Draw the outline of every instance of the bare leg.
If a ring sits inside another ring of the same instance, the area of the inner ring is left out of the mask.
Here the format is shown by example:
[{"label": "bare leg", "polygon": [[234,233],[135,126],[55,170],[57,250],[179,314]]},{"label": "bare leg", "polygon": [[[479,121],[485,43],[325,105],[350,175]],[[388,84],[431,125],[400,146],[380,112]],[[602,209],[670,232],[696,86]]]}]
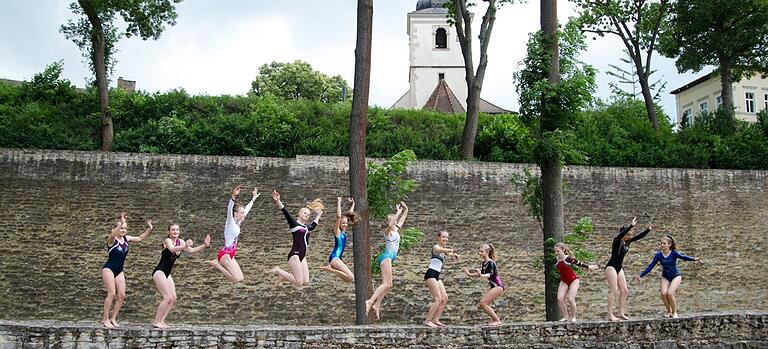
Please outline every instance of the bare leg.
[{"label": "bare leg", "polygon": [[619,272],[617,281],[618,287],[620,294],[620,300],[618,312],[618,318],[625,320],[629,320],[625,313],[626,306],[628,295],[628,287],[624,270]]},{"label": "bare leg", "polygon": [[338,258],[334,258],[328,265],[322,268],[325,271],[327,271],[337,275],[341,279],[346,282],[354,282],[354,275],[352,272],[345,264],[342,260]]},{"label": "bare leg", "polygon": [[580,283],[580,279],[575,279],[571,284],[568,289],[567,295],[566,296],[568,303],[570,307],[570,320],[574,323],[577,319],[577,311],[575,299],[577,294]]},{"label": "bare leg", "polygon": [[298,288],[303,285],[303,268],[302,263],[299,259],[298,255],[294,255],[289,258],[288,263],[291,270],[291,274],[285,271],[278,267],[274,267],[272,270],[278,278],[278,280],[291,283],[294,287]]},{"label": "bare leg", "polygon": [[[615,268],[611,266],[605,267],[605,274],[608,286],[609,293],[608,296],[608,307],[607,316],[609,320],[614,321],[618,321],[618,318],[612,313],[613,305],[618,288],[617,278],[618,278]],[[620,305],[619,309],[619,313],[622,313]]]},{"label": "bare leg", "polygon": [[444,284],[442,280],[438,281],[441,297],[441,301],[440,306],[437,311],[434,315],[433,322],[434,323],[439,326],[444,327],[446,326],[439,321],[440,317],[442,313],[447,305],[448,299],[447,293],[445,289]]},{"label": "bare leg", "polygon": [[107,294],[105,300],[104,299],[102,325],[108,328],[112,328],[114,327],[110,321],[109,318],[110,309],[116,293],[115,278],[112,271],[107,268],[102,268],[102,278]]},{"label": "bare leg", "polygon": [[497,326],[501,324],[501,322],[499,318],[494,311],[491,306],[492,302],[501,295],[504,291],[504,289],[500,287],[493,287],[485,293],[481,300],[479,304],[479,308],[483,310],[492,320],[489,324],[491,326]]},{"label": "bare leg", "polygon": [[381,303],[384,297],[389,291],[392,287],[392,278],[391,259],[386,259],[381,262],[380,266],[382,279],[382,283],[377,287],[374,293],[370,299],[366,301],[366,314],[371,309],[373,309],[377,320],[379,319],[379,314]]},{"label": "bare leg", "polygon": [[425,280],[426,285],[428,288],[429,292],[433,299],[426,317],[424,324],[430,327],[439,327],[433,321],[442,301],[438,282],[435,278],[430,278]]},{"label": "bare leg", "polygon": [[219,262],[220,266],[227,272],[223,274],[228,277],[231,282],[236,283],[243,282],[244,278],[242,271],[236,259],[232,258],[228,255],[224,255]]},{"label": "bare leg", "polygon": [[118,327],[119,325],[116,320],[117,315],[123,304],[125,300],[126,292],[126,288],[125,271],[117,276],[115,278],[116,293],[115,298],[116,296],[115,304],[113,310],[112,316],[110,320],[113,326]]},{"label": "bare leg", "polygon": [[562,317],[559,321],[565,321],[569,318],[567,310],[565,303],[565,297],[569,287],[564,281],[560,281],[558,288],[557,295],[557,300],[559,309]]},{"label": "bare leg", "polygon": [[664,304],[666,311],[666,317],[671,317],[672,315],[672,310],[667,296],[670,283],[670,282],[663,277],[662,276],[660,283],[660,295]]},{"label": "bare leg", "polygon": [[676,300],[676,292],[682,281],[682,276],[676,276],[670,284],[667,291],[667,295],[668,303],[670,304],[670,308],[672,312],[672,317],[677,318],[678,316]]},{"label": "bare leg", "polygon": [[158,270],[153,275],[153,279],[158,290],[161,294],[163,298],[157,309],[155,317],[152,323],[153,326],[157,328],[167,328],[164,324],[165,315],[170,311],[170,309],[176,301],[176,295],[172,287],[172,279],[166,277],[162,271]]},{"label": "bare leg", "polygon": [[310,283],[310,279],[308,262],[306,256],[301,262],[302,276],[301,278],[302,282],[302,286],[308,286]]}]

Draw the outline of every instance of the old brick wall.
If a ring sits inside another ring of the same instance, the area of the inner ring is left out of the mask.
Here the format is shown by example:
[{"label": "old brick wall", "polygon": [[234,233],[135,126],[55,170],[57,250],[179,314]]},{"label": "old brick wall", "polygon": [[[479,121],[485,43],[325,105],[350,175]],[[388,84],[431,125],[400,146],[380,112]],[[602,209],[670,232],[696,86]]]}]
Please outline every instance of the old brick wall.
[{"label": "old brick wall", "polygon": [[41,348],[292,348],[539,348],[574,348],[665,349],[688,348],[727,349],[768,348],[768,315],[763,313],[694,316],[678,319],[650,320],[635,320],[621,323],[599,322],[562,323],[558,322],[509,324],[498,327],[472,326],[453,326],[443,329],[433,329],[418,325],[398,326],[291,326],[287,327],[234,325],[230,326],[188,325],[165,331],[152,329],[147,326],[130,326],[117,330],[107,330],[91,324],[43,321],[0,321],[0,349]]},{"label": "old brick wall", "polygon": [[[119,319],[134,323],[149,323],[160,300],[150,276],[159,259],[161,241],[170,222],[180,223],[183,237],[191,237],[198,243],[210,232],[214,246],[193,257],[181,256],[173,272],[179,300],[169,318],[170,323],[324,325],[354,323],[353,286],[319,270],[333,246],[332,227],[335,196],[348,194],[347,158],[302,156],[292,159],[20,150],[0,150],[0,319],[98,320],[105,294],[99,272],[107,257],[104,239],[120,209],[129,211],[129,234],[139,235],[146,219],[153,219],[157,228],[146,241],[132,244],[126,265],[128,295]],[[619,226],[646,212],[654,217],[655,231],[647,238],[633,244],[625,263],[629,279],[640,272],[652,258],[663,232],[672,232],[682,252],[705,259],[702,263],[679,263],[684,278],[679,294],[680,313],[751,310],[768,310],[768,272],[761,262],[767,246],[768,171],[746,171],[571,167],[563,171],[567,180],[566,223],[568,227],[582,216],[591,216],[596,228],[588,243],[599,255],[601,266],[608,259],[611,240]],[[484,323],[488,319],[475,307],[488,284],[463,276],[459,268],[479,266],[476,250],[482,242],[493,242],[498,249],[500,274],[509,287],[494,307],[506,322],[543,320],[543,275],[533,262],[541,255],[541,233],[508,180],[528,165],[472,162],[421,161],[411,167],[408,174],[421,184],[408,200],[411,212],[405,225],[423,229],[429,238],[397,259],[394,288],[384,303],[382,323],[409,324],[422,322],[431,298],[422,282],[435,232],[445,228],[451,233],[450,244],[463,254],[462,261],[448,260],[443,276],[450,300],[443,317],[445,323],[462,324]],[[287,269],[286,256],[291,243],[286,223],[267,195],[273,189],[279,189],[290,212],[318,196],[330,205],[311,237],[309,257],[313,284],[302,290],[273,285],[274,278],[266,272],[276,264]],[[237,258],[247,279],[242,285],[230,285],[218,272],[208,271],[203,261],[214,258],[223,241],[222,233],[228,194],[236,183],[244,186],[241,202],[249,199],[253,185],[264,192],[243,224]],[[658,268],[640,284],[630,283],[629,315],[654,317],[664,311],[657,292],[660,273]],[[604,277],[601,271],[586,274],[578,299],[581,319],[603,319],[607,294]],[[374,222],[374,241],[380,241],[381,222]],[[351,265],[351,245],[345,257]]]}]

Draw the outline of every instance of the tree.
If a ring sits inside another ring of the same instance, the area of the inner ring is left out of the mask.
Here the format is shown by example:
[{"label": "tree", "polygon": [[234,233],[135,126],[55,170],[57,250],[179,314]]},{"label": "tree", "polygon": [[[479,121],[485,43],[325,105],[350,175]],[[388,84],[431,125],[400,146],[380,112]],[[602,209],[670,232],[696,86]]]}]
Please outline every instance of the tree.
[{"label": "tree", "polygon": [[[150,38],[157,39],[167,25],[174,25],[177,14],[174,6],[182,0],[79,0],[70,4],[70,10],[79,17],[75,20],[70,20],[60,27],[60,31],[79,47],[88,61],[95,76],[95,81],[99,96],[100,110],[102,122],[101,150],[111,152],[113,139],[113,127],[111,115],[109,110],[108,75],[111,71],[114,63],[112,56],[115,50],[114,45],[123,35],[127,37],[137,35],[145,40]],[[118,14],[127,26],[124,32],[119,31],[115,23]]]},{"label": "tree", "polygon": [[[595,70],[575,59],[579,52],[585,48],[582,35],[578,27],[572,22],[562,32],[558,33],[556,0],[542,0],[541,5],[541,31],[530,36],[524,68],[514,74],[520,96],[520,111],[522,118],[534,128],[536,133],[536,143],[534,147],[534,157],[540,169],[541,205],[535,210],[540,210],[542,222],[544,256],[550,255],[555,242],[563,241],[564,228],[563,213],[563,198],[562,157],[569,151],[566,147],[568,137],[572,136],[571,132],[577,112],[589,103],[595,88]],[[561,319],[556,297],[559,279],[549,271],[554,267],[552,260],[545,257],[545,299],[547,320]],[[560,37],[564,38],[561,52]]]},{"label": "tree", "polygon": [[[642,89],[638,92],[639,79],[637,77],[637,70],[627,50],[623,50],[628,57],[620,58],[621,62],[629,66],[629,70],[615,64],[609,64],[610,70],[605,73],[615,78],[617,82],[609,82],[609,86],[613,95],[620,99],[636,99],[642,95]],[[661,92],[666,88],[666,82],[659,80],[649,84],[649,88],[653,94],[652,98],[655,102],[659,101]],[[629,85],[630,91],[625,90],[621,85]],[[654,74],[657,70],[651,70],[650,75]]]},{"label": "tree", "polygon": [[734,107],[732,84],[755,73],[768,74],[768,9],[768,0],[677,0],[673,6],[673,13],[669,27],[663,32],[660,51],[664,56],[677,59],[676,64],[679,72],[690,71],[698,72],[708,65],[718,66],[721,83],[722,106],[732,118]]},{"label": "tree", "polygon": [[669,0],[650,1],[646,0],[574,0],[581,9],[579,20],[582,24],[584,31],[594,33],[602,37],[608,34],[619,36],[634,66],[634,72],[637,76],[649,120],[655,131],[659,132],[658,122],[651,84],[649,80],[652,73],[651,64],[652,56],[658,45],[661,25],[669,16]]},{"label": "tree", "polygon": [[372,293],[372,285],[370,265],[371,252],[368,202],[366,186],[367,176],[365,157],[366,153],[365,143],[366,139],[370,78],[373,9],[373,0],[358,0],[357,11],[357,31],[356,38],[354,88],[349,128],[349,160],[350,192],[356,203],[360,219],[359,223],[353,227],[353,246],[354,260],[356,324],[363,325],[368,323],[365,308],[365,302]]},{"label": "tree", "polygon": [[452,20],[457,32],[457,36],[461,49],[465,65],[465,80],[467,84],[467,106],[465,126],[463,132],[461,147],[461,155],[464,160],[473,158],[474,145],[477,132],[479,109],[479,102],[485,73],[488,61],[487,52],[496,16],[497,7],[514,1],[510,0],[482,0],[489,3],[483,16],[478,37],[480,44],[480,57],[477,69],[474,68],[472,48],[472,34],[471,23],[472,15],[467,9],[476,6],[475,2],[471,0],[449,0],[445,5],[449,10],[449,16]]},{"label": "tree", "polygon": [[348,96],[344,95],[349,88],[346,81],[339,75],[330,77],[320,72],[313,70],[309,63],[298,60],[293,62],[274,62],[262,65],[259,69],[259,74],[252,83],[252,94],[259,96],[270,94],[288,100],[296,100],[303,99],[330,102],[348,100]]}]

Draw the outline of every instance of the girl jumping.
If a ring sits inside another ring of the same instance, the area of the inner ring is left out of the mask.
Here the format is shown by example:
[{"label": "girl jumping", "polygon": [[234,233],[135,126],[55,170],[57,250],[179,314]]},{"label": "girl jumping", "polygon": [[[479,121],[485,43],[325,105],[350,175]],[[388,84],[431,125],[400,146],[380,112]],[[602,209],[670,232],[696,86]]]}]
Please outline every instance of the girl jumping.
[{"label": "girl jumping", "polygon": [[387,226],[384,231],[385,245],[385,250],[377,259],[381,272],[382,282],[376,289],[370,299],[366,300],[366,317],[372,308],[377,321],[380,317],[380,313],[381,303],[383,299],[393,286],[392,273],[392,262],[396,259],[399,248],[400,240],[400,236],[399,231],[402,227],[407,216],[408,208],[406,204],[401,201],[396,207],[396,212],[387,216]]},{"label": "girl jumping", "polygon": [[224,246],[219,252],[217,258],[208,262],[212,268],[215,268],[222,272],[227,279],[234,283],[241,282],[244,278],[241,268],[235,258],[237,244],[240,233],[240,225],[250,211],[254,202],[259,196],[258,190],[254,188],[253,193],[253,197],[245,207],[239,204],[234,203],[241,190],[239,185],[233,188],[227,208],[227,217],[224,230]]},{"label": "girl jumping", "polygon": [[334,247],[328,259],[328,265],[322,267],[323,270],[334,273],[346,282],[354,282],[354,275],[342,259],[347,242],[347,236],[346,231],[350,225],[356,224],[358,220],[358,215],[354,212],[355,204],[354,199],[348,198],[351,206],[348,212],[342,214],[341,205],[342,198],[337,196],[337,203],[336,220],[334,229],[335,243]]},{"label": "girl jumping", "polygon": [[[318,198],[299,210],[297,219],[294,219],[287,210],[281,200],[280,195],[276,190],[273,190],[272,197],[278,209],[282,211],[289,226],[293,239],[292,247],[288,255],[288,262],[291,272],[289,273],[276,266],[270,271],[276,275],[276,283],[288,282],[297,288],[309,285],[310,280],[308,263],[306,257],[310,232],[316,228],[323,211],[324,206]],[[306,224],[310,216],[310,212],[314,212],[315,218],[310,224]]]}]

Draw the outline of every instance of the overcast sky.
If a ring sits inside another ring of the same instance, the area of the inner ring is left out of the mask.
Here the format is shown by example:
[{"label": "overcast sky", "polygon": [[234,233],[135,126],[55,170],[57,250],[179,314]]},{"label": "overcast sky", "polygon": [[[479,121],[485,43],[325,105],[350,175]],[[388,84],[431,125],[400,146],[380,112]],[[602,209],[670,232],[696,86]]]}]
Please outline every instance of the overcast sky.
[{"label": "overcast sky", "polygon": [[[181,87],[193,94],[245,94],[262,64],[278,61],[305,60],[315,69],[329,75],[341,75],[352,85],[354,70],[354,58],[357,0],[295,0],[291,1],[253,0],[187,0],[177,6],[178,16],[177,25],[168,28],[157,41],[144,41],[138,38],[124,39],[119,42],[114,80],[119,76],[137,81],[137,88],[148,92],[163,91]],[[45,65],[58,60],[64,60],[64,77],[82,87],[90,73],[83,61],[81,51],[58,31],[60,26],[73,16],[68,9],[69,0],[1,0],[0,8],[0,78],[26,80],[44,69]],[[375,0],[370,104],[389,108],[408,88],[408,37],[406,33],[406,14],[415,10],[416,0]],[[498,11],[489,50],[489,63],[482,94],[484,98],[504,108],[517,110],[518,104],[512,77],[524,55],[528,33],[539,29],[539,1],[531,0],[526,4],[507,5]],[[620,64],[623,46],[616,38],[608,37],[589,41],[590,48],[581,58],[598,69],[598,96],[605,99],[610,95],[608,64]],[[678,74],[672,60],[658,57],[654,62],[659,77],[668,82],[662,101],[665,112],[674,118],[674,97],[668,93],[706,72]],[[575,13],[573,4],[562,0],[557,3],[561,23]]]}]

